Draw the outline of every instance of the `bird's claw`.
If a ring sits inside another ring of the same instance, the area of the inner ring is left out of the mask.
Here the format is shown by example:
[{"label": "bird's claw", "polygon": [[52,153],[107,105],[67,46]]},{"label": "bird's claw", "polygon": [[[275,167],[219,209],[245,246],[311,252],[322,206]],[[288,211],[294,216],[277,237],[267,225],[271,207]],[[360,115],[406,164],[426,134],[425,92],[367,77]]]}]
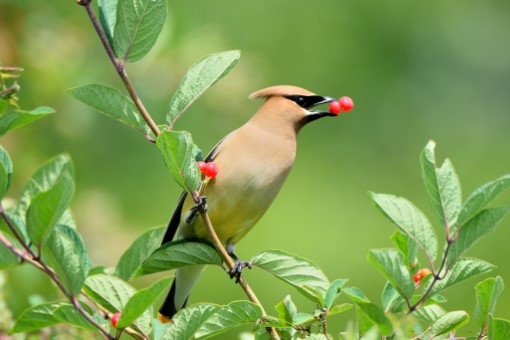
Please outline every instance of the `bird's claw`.
[{"label": "bird's claw", "polygon": [[241,275],[242,270],[247,267],[250,269],[252,268],[252,263],[249,261],[241,261],[240,259],[236,259],[233,267],[229,274],[231,279],[235,277],[236,279],[235,283],[239,283]]},{"label": "bird's claw", "polygon": [[198,212],[203,213],[207,212],[208,208],[207,199],[206,201],[206,196],[200,196],[197,203],[190,209],[190,213],[186,219],[186,223],[190,224],[194,221]]}]

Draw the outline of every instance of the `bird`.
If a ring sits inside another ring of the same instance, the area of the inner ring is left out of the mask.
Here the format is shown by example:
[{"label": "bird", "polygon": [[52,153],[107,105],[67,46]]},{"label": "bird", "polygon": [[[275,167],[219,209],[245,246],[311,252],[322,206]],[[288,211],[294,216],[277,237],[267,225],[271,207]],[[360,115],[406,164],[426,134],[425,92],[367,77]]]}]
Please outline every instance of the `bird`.
[{"label": "bird", "polygon": [[[250,94],[249,99],[260,99],[265,101],[253,116],[243,125],[226,136],[213,148],[204,161],[216,163],[219,171],[216,177],[209,179],[202,193],[206,197],[208,213],[218,237],[225,246],[228,253],[235,261],[238,276],[244,265],[234,253],[235,246],[255,225],[267,210],[279,192],[293,165],[296,156],[297,136],[303,126],[322,117],[336,115],[326,111],[312,110],[316,106],[336,100],[330,97],[321,96],[300,87],[287,85],[279,85],[265,88]],[[208,235],[200,218],[196,218],[197,208],[191,196],[184,192],[181,196],[163,237],[162,244],[172,241],[177,233],[177,240],[198,239],[207,239]],[[163,323],[171,322],[173,315],[186,306],[191,291],[204,269],[204,264],[177,268],[171,288],[158,313],[158,319]]]}]

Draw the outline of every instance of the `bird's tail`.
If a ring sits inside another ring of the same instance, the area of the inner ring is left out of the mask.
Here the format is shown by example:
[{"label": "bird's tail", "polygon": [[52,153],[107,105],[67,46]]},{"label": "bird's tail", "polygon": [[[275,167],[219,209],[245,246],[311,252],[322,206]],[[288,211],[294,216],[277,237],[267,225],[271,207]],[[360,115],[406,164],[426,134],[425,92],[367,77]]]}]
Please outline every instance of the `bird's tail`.
[{"label": "bird's tail", "polygon": [[186,306],[187,301],[193,287],[196,283],[201,274],[206,267],[203,265],[194,265],[177,269],[175,277],[170,290],[163,304],[159,310],[158,319],[163,323],[171,322],[173,315]]}]

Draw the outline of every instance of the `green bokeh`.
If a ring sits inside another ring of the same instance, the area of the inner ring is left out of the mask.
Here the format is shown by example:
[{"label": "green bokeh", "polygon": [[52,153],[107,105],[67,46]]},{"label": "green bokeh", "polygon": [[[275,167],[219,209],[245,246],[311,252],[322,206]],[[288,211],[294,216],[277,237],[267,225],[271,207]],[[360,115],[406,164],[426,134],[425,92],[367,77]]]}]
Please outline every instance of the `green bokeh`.
[{"label": "green bokeh", "polygon": [[[384,280],[365,258],[369,249],[390,246],[389,237],[394,229],[369,202],[367,191],[393,193],[410,199],[432,217],[421,181],[418,154],[430,138],[438,142],[438,159],[450,156],[462,180],[465,198],[476,186],[510,172],[510,93],[510,1],[348,1],[330,0],[192,1],[169,1],[169,18],[155,49],[143,60],[127,67],[131,77],[151,113],[161,123],[172,94],[188,66],[208,53],[239,48],[243,55],[237,67],[200,99],[178,122],[176,128],[189,130],[204,151],[212,147],[220,138],[246,121],[260,104],[247,99],[248,93],[275,84],[299,85],[320,94],[336,97],[348,95],[354,99],[356,110],[334,119],[324,119],[307,126],[301,133],[296,164],[279,197],[254,230],[237,247],[240,256],[247,259],[263,249],[278,248],[311,259],[322,267],[330,279],[349,278],[349,284],[360,287],[372,300],[378,301]],[[57,153],[69,151],[75,163],[77,188],[73,209],[95,264],[114,265],[125,248],[146,228],[166,223],[181,190],[168,176],[157,149],[138,133],[91,110],[65,94],[65,89],[93,82],[122,87],[83,11],[74,1],[0,0],[0,62],[25,68],[21,81],[21,104],[25,109],[47,104],[57,110],[57,114],[5,136],[0,142],[12,155],[15,171],[10,197],[15,198],[36,166]],[[510,221],[507,217],[495,232],[481,241],[467,255],[480,257],[499,266],[495,273],[510,283],[509,249]],[[28,305],[28,295],[36,293],[54,299],[38,273],[17,269],[8,277],[7,299],[15,315]],[[216,268],[208,268],[189,301],[224,303],[244,297],[241,291]],[[269,312],[290,291],[304,313],[315,308],[274,278],[255,269],[245,274]],[[474,310],[474,279],[447,292],[448,309]],[[504,291],[497,307],[497,316],[510,318],[510,291]],[[345,318],[333,317],[330,331],[342,329]],[[471,323],[462,334],[474,335],[475,329]],[[510,200],[508,193],[497,202],[506,205]],[[134,282],[140,286],[156,278]]]}]

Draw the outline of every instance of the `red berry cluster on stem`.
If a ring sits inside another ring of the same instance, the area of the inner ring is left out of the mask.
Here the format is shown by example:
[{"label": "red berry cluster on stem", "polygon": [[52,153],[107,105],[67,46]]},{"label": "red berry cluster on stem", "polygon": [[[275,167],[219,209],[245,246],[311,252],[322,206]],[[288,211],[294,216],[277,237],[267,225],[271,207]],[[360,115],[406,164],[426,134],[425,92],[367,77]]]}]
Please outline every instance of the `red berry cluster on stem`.
[{"label": "red berry cluster on stem", "polygon": [[215,178],[219,172],[219,169],[215,162],[210,162],[206,163],[202,161],[200,161],[196,163],[201,173],[210,178]]}]

